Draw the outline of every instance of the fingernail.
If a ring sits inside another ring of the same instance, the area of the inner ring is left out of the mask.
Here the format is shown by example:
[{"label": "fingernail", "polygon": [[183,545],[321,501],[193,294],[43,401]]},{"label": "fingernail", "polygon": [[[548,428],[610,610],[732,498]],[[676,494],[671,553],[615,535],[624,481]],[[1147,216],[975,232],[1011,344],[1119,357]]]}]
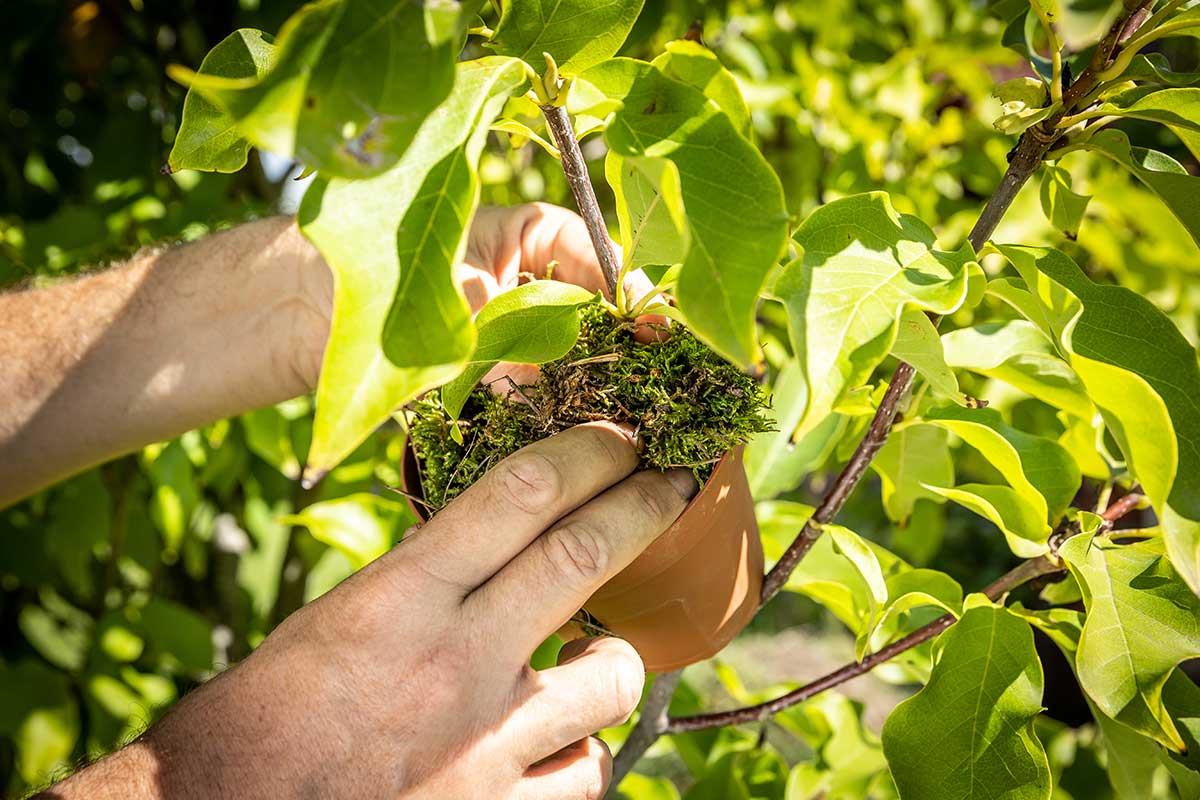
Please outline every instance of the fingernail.
[{"label": "fingernail", "polygon": [[691,471],[687,469],[677,468],[668,470],[664,474],[673,487],[685,500],[689,500],[697,493],[699,486]]},{"label": "fingernail", "polygon": [[632,445],[639,454],[642,452],[642,442],[637,430],[631,424],[620,422],[610,422],[609,424],[624,436]]}]

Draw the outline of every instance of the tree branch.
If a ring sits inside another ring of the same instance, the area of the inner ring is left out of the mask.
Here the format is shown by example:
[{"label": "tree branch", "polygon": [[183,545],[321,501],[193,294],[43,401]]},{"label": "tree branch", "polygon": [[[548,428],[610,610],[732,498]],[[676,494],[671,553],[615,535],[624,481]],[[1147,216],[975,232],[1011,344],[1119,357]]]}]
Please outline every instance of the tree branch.
[{"label": "tree branch", "polygon": [[554,142],[560,152],[562,168],[570,187],[580,213],[584,220],[604,276],[610,299],[617,303],[617,291],[620,269],[593,187],[589,178],[585,161],[565,107],[560,105],[542,105],[541,109]]},{"label": "tree branch", "polygon": [[[669,719],[665,733],[680,733],[733,724],[740,724],[761,721],[778,712],[870,671],[875,667],[916,646],[935,637],[958,621],[954,615],[946,614],[865,658],[860,662],[849,663],[805,685],[772,700],[756,705],[719,712]],[[1064,572],[1065,568],[1056,558],[1042,556],[1025,561],[983,589],[983,593],[994,601],[1014,589],[1039,577]],[[1110,524],[1131,511],[1145,498],[1134,491],[1110,505],[1101,516]]]}]

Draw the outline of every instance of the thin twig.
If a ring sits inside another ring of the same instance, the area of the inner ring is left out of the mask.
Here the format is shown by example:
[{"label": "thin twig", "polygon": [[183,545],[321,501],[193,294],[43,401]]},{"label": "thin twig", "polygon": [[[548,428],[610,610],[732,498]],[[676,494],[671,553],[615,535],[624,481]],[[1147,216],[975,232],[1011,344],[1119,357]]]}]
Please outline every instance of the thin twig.
[{"label": "thin twig", "polygon": [[[805,685],[772,700],[756,705],[719,712],[669,719],[665,733],[680,733],[727,725],[756,722],[870,671],[875,667],[935,637],[958,621],[954,615],[946,614],[865,658],[860,662],[851,662]],[[1023,562],[982,590],[985,595],[994,601],[1016,588],[1037,578],[1062,572],[1066,569],[1059,561],[1046,556],[1041,556]],[[1137,493],[1130,493],[1111,505],[1101,516],[1110,524],[1134,509],[1145,498]]]},{"label": "thin twig", "polygon": [[562,167],[581,215],[585,222],[605,280],[610,300],[616,302],[618,298],[617,289],[620,269],[593,187],[589,178],[585,162],[565,106],[542,105],[541,109],[554,142],[560,151]]}]

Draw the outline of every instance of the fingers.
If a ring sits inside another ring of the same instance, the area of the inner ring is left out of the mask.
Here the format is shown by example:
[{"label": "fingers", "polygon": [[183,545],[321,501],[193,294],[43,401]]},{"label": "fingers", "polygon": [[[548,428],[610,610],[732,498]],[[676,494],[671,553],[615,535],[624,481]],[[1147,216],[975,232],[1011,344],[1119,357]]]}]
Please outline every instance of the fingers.
[{"label": "fingers", "polygon": [[529,674],[530,693],[528,699],[521,703],[505,723],[505,735],[509,740],[522,743],[524,760],[529,763],[545,758],[561,749],[602,729],[621,724],[629,718],[641,699],[645,673],[641,658],[626,640],[610,637],[593,637],[566,644],[560,654],[560,666]]},{"label": "fingers", "polygon": [[513,649],[513,655],[523,659],[549,634],[561,626],[600,586],[626,566],[676,519],[698,487],[688,470],[671,470],[666,473],[640,472],[629,477],[565,517],[535,539],[503,569],[466,599],[464,611],[494,627],[498,641]]},{"label": "fingers", "polygon": [[612,757],[607,745],[596,737],[588,737],[566,748],[545,761],[530,768],[518,785],[517,797],[521,800],[601,800],[611,780],[612,772]]},{"label": "fingers", "polygon": [[503,460],[407,541],[405,556],[415,559],[424,569],[459,586],[464,595],[488,580],[557,520],[631,473],[639,459],[629,434],[609,423],[590,423],[576,427],[530,445]]}]

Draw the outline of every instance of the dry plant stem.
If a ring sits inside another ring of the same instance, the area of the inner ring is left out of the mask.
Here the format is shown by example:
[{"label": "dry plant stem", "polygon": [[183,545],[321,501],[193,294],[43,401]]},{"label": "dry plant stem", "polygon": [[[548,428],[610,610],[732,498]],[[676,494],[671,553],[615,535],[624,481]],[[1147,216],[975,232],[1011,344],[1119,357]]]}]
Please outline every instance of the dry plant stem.
[{"label": "dry plant stem", "polygon": [[617,302],[617,291],[620,268],[589,177],[585,161],[565,106],[542,105],[541,109],[554,142],[560,152],[562,168],[569,184],[580,213],[584,220],[603,272],[610,300]]},{"label": "dry plant stem", "polygon": [[615,790],[622,780],[632,769],[638,759],[666,729],[668,724],[667,708],[681,677],[681,671],[677,670],[659,675],[651,686],[639,720],[614,758],[611,784],[612,790],[611,795],[615,797]]},{"label": "dry plant stem", "polygon": [[[851,662],[793,691],[761,704],[722,712],[669,719],[663,733],[680,733],[733,724],[740,724],[760,721],[784,709],[802,702],[828,689],[844,683],[869,671],[899,654],[935,637],[954,624],[956,616],[946,614],[865,658],[860,662]],[[1063,572],[1065,568],[1057,559],[1042,556],[1023,562],[982,590],[987,597],[995,601],[1010,591],[1039,577]],[[1134,509],[1145,498],[1134,491],[1115,502],[1101,515],[1109,525]]]}]

